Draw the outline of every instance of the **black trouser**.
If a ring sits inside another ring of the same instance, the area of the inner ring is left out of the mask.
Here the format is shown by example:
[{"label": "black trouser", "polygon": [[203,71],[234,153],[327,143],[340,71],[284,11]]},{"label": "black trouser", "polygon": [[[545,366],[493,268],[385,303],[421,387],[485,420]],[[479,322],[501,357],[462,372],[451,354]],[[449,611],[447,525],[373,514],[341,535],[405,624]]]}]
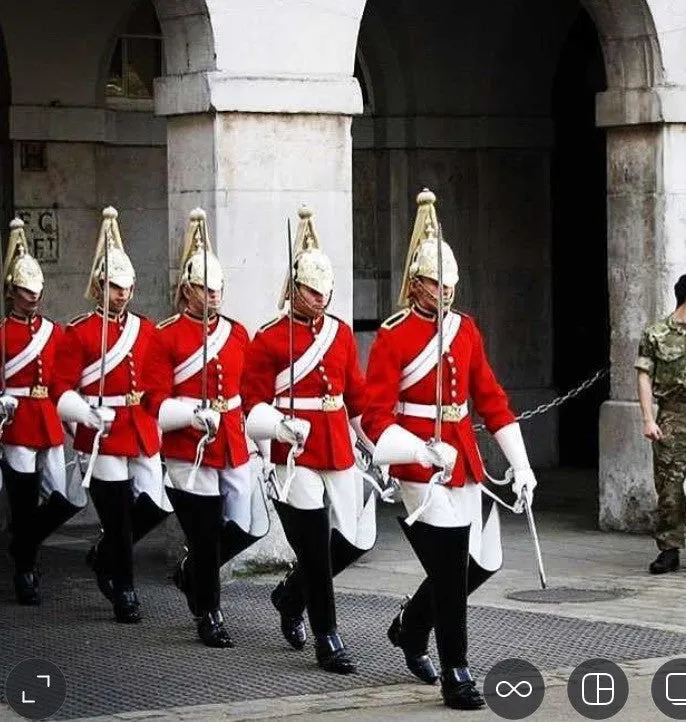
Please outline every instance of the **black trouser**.
[{"label": "black trouser", "polygon": [[14,560],[16,573],[26,573],[34,570],[40,544],[61,525],[79,511],[79,507],[72,504],[63,496],[54,490],[46,501],[39,506],[40,486],[40,477],[39,472],[26,473],[18,472],[3,459],[2,470],[10,507],[12,538],[10,544],[10,552]]},{"label": "black trouser", "polygon": [[[428,580],[421,584],[415,596],[419,594],[415,609],[411,611],[410,622],[426,628],[432,616],[440,664],[443,670],[468,666],[467,657],[467,599],[468,595],[469,527],[436,527],[417,521],[411,527],[401,520],[401,526],[427,574]],[[431,607],[426,603],[430,597]],[[408,622],[405,615],[403,622]]]},{"label": "black trouser", "polygon": [[[280,613],[292,617],[301,617],[306,607],[304,574],[298,563],[282,584],[281,592],[278,605]],[[335,528],[331,532],[330,552],[332,577],[335,577],[362,556],[367,551],[354,546]]]},{"label": "black trouser", "polygon": [[301,510],[278,501],[272,500],[283,526],[286,537],[296,555],[302,580],[302,588],[311,628],[315,636],[331,634],[336,631],[336,615],[333,588],[331,550],[331,534],[328,508]]},{"label": "black trouser", "polygon": [[103,537],[100,545],[111,575],[115,593],[133,588],[133,546],[132,513],[133,499],[132,480],[106,481],[92,477],[90,485],[90,495],[99,517],[103,531]]},{"label": "black trouser", "polygon": [[196,609],[200,615],[218,610],[220,605],[220,534],[222,526],[222,496],[202,496],[175,489],[166,489],[188,543],[190,555],[190,573],[193,583]]}]

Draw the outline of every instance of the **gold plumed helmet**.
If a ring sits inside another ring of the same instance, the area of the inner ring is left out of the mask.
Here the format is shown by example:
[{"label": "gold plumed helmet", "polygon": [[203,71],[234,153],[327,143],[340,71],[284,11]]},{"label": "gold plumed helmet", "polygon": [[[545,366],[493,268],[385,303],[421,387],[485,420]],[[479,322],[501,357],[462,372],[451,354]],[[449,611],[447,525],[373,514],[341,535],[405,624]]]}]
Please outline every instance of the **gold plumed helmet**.
[{"label": "gold plumed helmet", "polygon": [[29,252],[24,227],[24,223],[20,218],[15,218],[10,223],[10,232],[4,264],[6,291],[11,285],[26,289],[34,293],[40,294],[44,287],[44,278],[41,267]]},{"label": "gold plumed helmet", "polygon": [[[293,262],[295,271],[294,282],[302,284],[329,298],[332,292],[334,280],[333,269],[331,262],[321,248],[312,217],[312,211],[304,204],[298,209],[299,223],[293,250]],[[288,294],[289,276],[287,276],[279,299],[278,308],[283,310]]]},{"label": "gold plumed helmet", "polygon": [[[429,189],[424,189],[417,196],[418,207],[404,271],[403,280],[398,301],[399,306],[404,307],[409,306],[409,292],[411,280],[418,276],[425,277],[438,282],[438,244],[437,231],[439,227],[435,206],[436,196]],[[459,279],[458,266],[451,247],[442,240],[442,282],[444,286],[455,286]]]},{"label": "gold plumed helmet", "polygon": [[224,284],[224,277],[220,261],[214,253],[208,236],[205,211],[201,208],[195,208],[190,213],[180,264],[180,274],[175,295],[175,306],[180,309],[184,302],[181,290],[185,283],[205,287],[205,244],[207,247],[207,288],[211,291],[222,291]]},{"label": "gold plumed helmet", "polygon": [[130,288],[134,285],[136,276],[134,267],[129,257],[125,252],[117,220],[119,214],[115,208],[108,206],[102,210],[103,219],[101,225],[85,297],[100,302],[102,298],[102,285],[105,279],[105,245],[107,245],[107,272],[109,283],[125,288]]}]

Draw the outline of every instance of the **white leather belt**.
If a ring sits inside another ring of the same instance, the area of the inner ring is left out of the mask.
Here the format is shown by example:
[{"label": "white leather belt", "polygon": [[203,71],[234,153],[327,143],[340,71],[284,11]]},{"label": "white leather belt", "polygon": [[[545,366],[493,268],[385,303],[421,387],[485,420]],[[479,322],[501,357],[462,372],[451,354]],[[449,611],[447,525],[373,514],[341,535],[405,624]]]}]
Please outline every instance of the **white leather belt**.
[{"label": "white leather belt", "polygon": [[[344,404],[342,395],[326,395],[323,397],[295,397],[293,400],[293,408],[297,410],[322,411],[327,412],[336,411],[342,408]],[[282,397],[275,398],[274,407],[282,409],[290,409],[290,397]]]},{"label": "white leather belt", "polygon": [[8,387],[5,389],[5,393],[13,397],[48,398],[48,390],[46,386],[38,385],[37,386],[27,387]]},{"label": "white leather belt", "polygon": [[[209,407],[214,410],[220,413],[225,413],[240,407],[242,403],[241,395],[236,395],[227,399],[223,398],[218,398],[208,399]],[[180,401],[191,404],[195,407],[200,407],[203,401],[199,398],[187,397],[183,396],[181,397],[175,397]]]},{"label": "white leather belt", "polygon": [[[431,419],[436,420],[436,404],[418,404],[407,402],[399,402],[396,406],[396,413],[401,415],[415,417]],[[467,401],[461,404],[454,403],[442,406],[442,421],[447,422],[459,422],[468,415],[469,411]]]},{"label": "white leather belt", "polygon": [[[125,395],[103,396],[102,401],[103,406],[111,408],[140,405],[143,394],[143,392],[137,391],[133,391]],[[84,398],[90,406],[97,406],[99,403],[99,396],[84,395]]]}]

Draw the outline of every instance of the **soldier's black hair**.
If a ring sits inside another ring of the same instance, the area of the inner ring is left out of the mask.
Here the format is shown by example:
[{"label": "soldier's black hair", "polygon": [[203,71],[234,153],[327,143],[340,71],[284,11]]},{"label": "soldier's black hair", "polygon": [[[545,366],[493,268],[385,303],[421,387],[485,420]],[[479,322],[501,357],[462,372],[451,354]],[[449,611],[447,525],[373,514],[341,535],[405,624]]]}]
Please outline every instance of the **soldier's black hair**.
[{"label": "soldier's black hair", "polygon": [[686,274],[680,277],[676,283],[674,287],[674,291],[676,299],[677,306],[681,306],[686,300]]}]

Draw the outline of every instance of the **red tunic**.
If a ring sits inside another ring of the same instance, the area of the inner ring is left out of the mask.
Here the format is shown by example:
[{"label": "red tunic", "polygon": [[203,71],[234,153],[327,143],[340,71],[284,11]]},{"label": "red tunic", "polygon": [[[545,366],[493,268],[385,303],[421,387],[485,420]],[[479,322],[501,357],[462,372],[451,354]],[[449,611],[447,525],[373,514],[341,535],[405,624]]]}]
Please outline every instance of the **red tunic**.
[{"label": "red tunic", "polygon": [[[174,385],[174,369],[202,346],[202,321],[185,314],[175,316],[159,324],[151,342],[142,378],[147,392],[144,401],[147,409],[156,419],[163,401],[175,397],[202,398],[202,375],[200,371],[181,383]],[[215,357],[207,363],[207,387],[208,399],[230,399],[239,394],[239,382],[243,367],[245,350],[249,341],[248,333],[241,324],[229,319],[232,326],[228,339]],[[202,465],[214,468],[237,467],[246,463],[249,457],[245,435],[244,419],[240,404],[234,409],[221,414],[221,424],[215,439],[205,447]],[[195,460],[197,446],[202,433],[190,426],[163,434],[162,449],[165,457],[191,462]],[[217,318],[210,321],[209,332],[213,332],[217,324]]]},{"label": "red tunic", "polygon": [[[53,401],[49,398],[20,397],[13,421],[3,428],[2,441],[7,444],[29,447],[35,449],[44,449],[63,444],[64,431]],[[41,352],[29,363],[7,380],[7,388],[47,386],[53,381],[56,350],[65,332],[55,323],[51,333]],[[29,320],[18,319],[10,314],[5,323],[6,362],[15,357],[30,343],[33,336],[41,326],[42,316],[35,316]]]},{"label": "red tunic", "polygon": [[[366,386],[359,365],[356,344],[351,328],[339,319],[338,330],[332,343],[317,366],[293,386],[294,397],[317,397],[343,395],[344,407],[332,412],[296,410],[294,416],[310,421],[311,429],[304,451],[297,459],[297,465],[320,470],[344,470],[350,468],[355,462],[351,444],[348,417],[353,418],[361,414],[366,402]],[[289,366],[289,318],[285,316],[262,327],[257,333],[249,348],[241,388],[246,416],[258,402],[272,403],[275,396],[275,383],[277,374]],[[313,324],[296,321],[294,325],[294,359],[298,359],[312,343],[314,335],[322,329],[323,317]],[[273,463],[284,465],[290,446],[273,441],[271,449],[271,459]],[[288,398],[288,390],[281,395]]]},{"label": "red tunic", "polygon": [[[384,430],[395,423],[428,441],[434,434],[434,420],[396,414],[396,405],[399,401],[427,405],[436,404],[436,367],[409,388],[400,391],[401,372],[426,346],[435,334],[436,322],[413,311],[399,313],[388,319],[379,330],[371,349],[367,372],[369,402],[362,419],[363,430],[376,443]],[[461,313],[461,322],[458,332],[443,357],[443,404],[462,403],[471,398],[473,408],[482,418],[491,433],[515,421],[506,394],[497,381],[486,357],[482,337],[473,319]],[[454,446],[459,453],[450,486],[463,486],[468,474],[479,482],[483,480],[484,472],[471,419],[468,415],[458,422],[442,421],[442,440]],[[390,474],[400,480],[427,482],[434,471],[416,464],[391,466]]]},{"label": "red tunic", "polygon": [[[81,388],[80,383],[82,371],[92,363],[101,359],[102,313],[94,312],[78,317],[69,323],[57,351],[58,355],[54,380],[49,390],[56,404],[66,390],[78,390],[82,395],[97,396],[99,391],[99,379]],[[100,454],[126,457],[151,456],[159,452],[160,446],[156,420],[147,413],[141,404],[115,407],[116,416],[108,436],[101,439]],[[129,354],[105,376],[104,396],[119,396],[148,390],[141,380],[144,358],[154,327],[148,319],[141,318],[139,333]],[[95,431],[79,423],[74,440],[74,448],[79,451],[91,453]],[[108,350],[114,345],[122,333],[128,312],[117,318],[110,317],[108,324]]]}]

